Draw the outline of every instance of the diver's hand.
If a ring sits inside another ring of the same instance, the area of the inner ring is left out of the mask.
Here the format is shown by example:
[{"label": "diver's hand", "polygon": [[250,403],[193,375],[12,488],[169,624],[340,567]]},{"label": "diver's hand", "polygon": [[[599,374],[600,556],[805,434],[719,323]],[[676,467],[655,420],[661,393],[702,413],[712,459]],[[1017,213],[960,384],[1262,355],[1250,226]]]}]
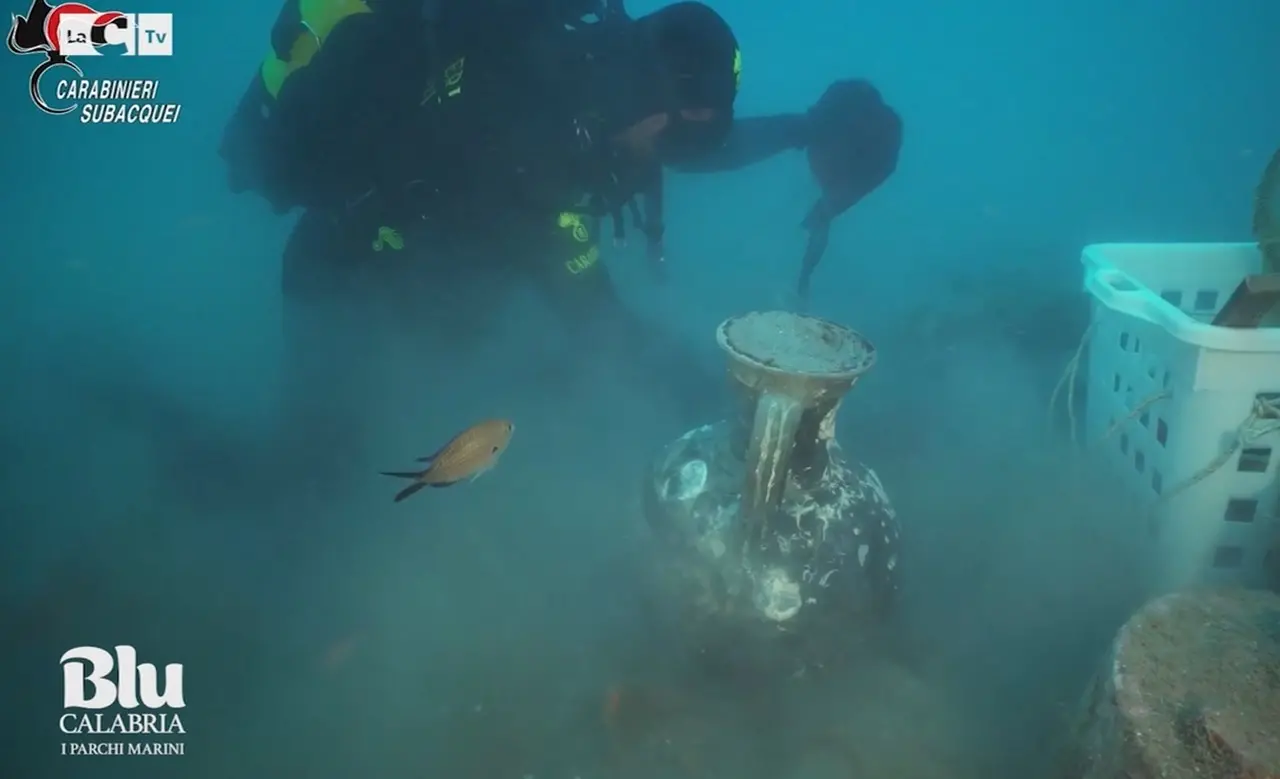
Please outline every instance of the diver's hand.
[{"label": "diver's hand", "polygon": [[807,154],[810,168],[822,190],[822,198],[810,213],[806,226],[830,221],[851,207],[885,181],[896,168],[902,141],[902,122],[897,113],[885,103],[877,89],[868,80],[839,80],[830,85],[815,105],[808,111],[809,135]]}]

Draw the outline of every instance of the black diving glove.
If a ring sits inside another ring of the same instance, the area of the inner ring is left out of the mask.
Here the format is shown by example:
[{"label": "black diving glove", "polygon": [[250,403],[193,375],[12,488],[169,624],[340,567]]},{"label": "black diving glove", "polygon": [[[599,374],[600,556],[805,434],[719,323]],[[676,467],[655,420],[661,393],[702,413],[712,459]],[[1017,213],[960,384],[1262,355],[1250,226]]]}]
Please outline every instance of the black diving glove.
[{"label": "black diving glove", "polygon": [[810,233],[797,288],[801,298],[807,297],[812,276],[827,246],[831,222],[884,182],[896,170],[902,139],[902,121],[896,112],[885,103],[878,90],[867,80],[834,81],[808,113],[809,134],[807,153],[810,168],[821,189],[821,195],[804,220],[804,226]]}]

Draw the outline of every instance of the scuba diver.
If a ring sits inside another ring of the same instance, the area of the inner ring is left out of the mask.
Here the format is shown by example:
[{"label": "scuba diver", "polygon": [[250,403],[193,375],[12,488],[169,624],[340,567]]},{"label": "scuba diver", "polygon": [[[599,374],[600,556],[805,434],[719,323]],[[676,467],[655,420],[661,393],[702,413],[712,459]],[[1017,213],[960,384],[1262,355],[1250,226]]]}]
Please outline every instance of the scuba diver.
[{"label": "scuba diver", "polygon": [[[736,37],[719,13],[698,2],[680,2],[634,19],[612,0],[287,0],[271,32],[271,50],[225,129],[221,147],[232,191],[259,193],[280,213],[303,210],[283,251],[282,278],[286,323],[286,380],[329,390],[360,379],[359,358],[370,350],[360,308],[423,288],[446,288],[467,274],[528,278],[579,336],[628,355],[627,363],[648,376],[706,376],[704,368],[621,304],[600,258],[599,221],[612,217],[615,240],[622,240],[625,214],[644,235],[653,268],[663,270],[662,169],[709,173],[740,169],[788,150],[804,150],[822,194],[803,222],[810,236],[797,288],[804,295],[826,246],[831,221],[883,183],[895,169],[901,142],[901,120],[869,82],[835,81],[808,112],[749,118],[734,117],[742,60]],[[351,412],[317,407],[305,415],[334,421]]]}]

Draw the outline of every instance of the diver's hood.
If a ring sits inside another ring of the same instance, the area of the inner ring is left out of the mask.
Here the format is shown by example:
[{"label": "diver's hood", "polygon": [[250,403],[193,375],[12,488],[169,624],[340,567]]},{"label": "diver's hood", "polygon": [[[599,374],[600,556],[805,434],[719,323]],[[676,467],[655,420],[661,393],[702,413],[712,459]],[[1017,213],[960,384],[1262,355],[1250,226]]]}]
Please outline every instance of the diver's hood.
[{"label": "diver's hood", "polygon": [[[669,6],[639,19],[602,22],[584,31],[589,75],[585,89],[588,112],[600,120],[602,132],[612,136],[653,115],[667,113],[671,120],[658,139],[657,152],[664,163],[676,163],[720,146],[726,138],[733,121],[733,105],[737,90],[736,73],[737,42],[725,22],[713,10],[699,3],[685,2]],[[710,121],[691,121],[681,116],[683,110],[712,110]]]}]

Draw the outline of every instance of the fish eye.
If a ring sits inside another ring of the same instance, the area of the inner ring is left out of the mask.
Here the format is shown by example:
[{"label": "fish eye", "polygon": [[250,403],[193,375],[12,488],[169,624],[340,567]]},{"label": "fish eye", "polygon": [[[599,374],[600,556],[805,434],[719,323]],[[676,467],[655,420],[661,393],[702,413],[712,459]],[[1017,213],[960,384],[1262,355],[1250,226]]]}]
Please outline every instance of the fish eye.
[{"label": "fish eye", "polygon": [[496,453],[500,450],[498,446],[493,446],[491,452],[492,453]]}]

